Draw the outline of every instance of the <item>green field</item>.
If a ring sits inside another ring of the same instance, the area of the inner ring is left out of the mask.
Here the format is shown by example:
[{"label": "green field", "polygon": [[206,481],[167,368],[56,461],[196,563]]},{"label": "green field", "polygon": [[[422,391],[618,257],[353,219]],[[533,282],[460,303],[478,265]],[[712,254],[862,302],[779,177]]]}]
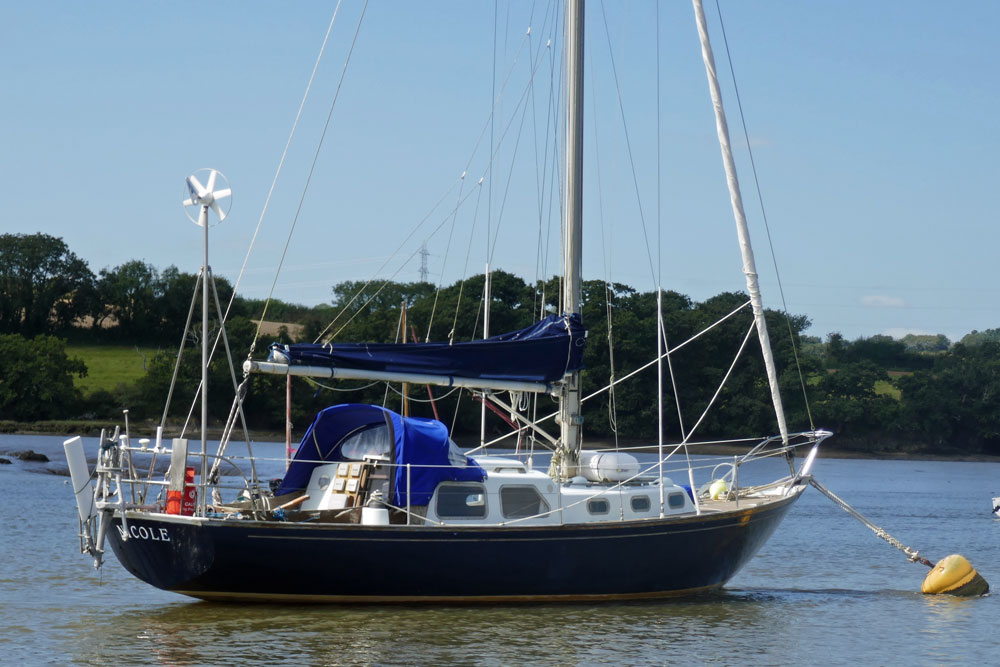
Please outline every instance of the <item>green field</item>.
[{"label": "green field", "polygon": [[874,389],[875,393],[879,395],[887,395],[897,400],[901,400],[901,391],[889,381],[885,380],[879,380],[875,382]]},{"label": "green field", "polygon": [[86,377],[73,379],[76,386],[86,395],[100,389],[111,391],[119,384],[132,382],[144,376],[144,357],[147,365],[158,350],[154,348],[123,345],[67,345],[66,350],[68,357],[81,359],[89,369]]}]

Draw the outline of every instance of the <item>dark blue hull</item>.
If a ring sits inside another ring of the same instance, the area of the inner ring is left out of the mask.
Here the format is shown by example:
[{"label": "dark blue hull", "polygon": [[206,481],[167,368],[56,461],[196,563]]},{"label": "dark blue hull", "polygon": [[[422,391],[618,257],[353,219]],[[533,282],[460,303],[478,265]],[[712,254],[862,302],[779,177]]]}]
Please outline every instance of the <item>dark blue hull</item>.
[{"label": "dark blue hull", "polygon": [[688,517],[580,525],[525,527],[386,527],[209,519],[204,521],[130,513],[127,520],[130,538],[123,541],[120,516],[107,536],[120,562],[130,573],[156,587],[203,599],[321,602],[460,602],[623,599],[678,595],[721,587],[747,562],[774,531],[800,493],[753,508]]}]

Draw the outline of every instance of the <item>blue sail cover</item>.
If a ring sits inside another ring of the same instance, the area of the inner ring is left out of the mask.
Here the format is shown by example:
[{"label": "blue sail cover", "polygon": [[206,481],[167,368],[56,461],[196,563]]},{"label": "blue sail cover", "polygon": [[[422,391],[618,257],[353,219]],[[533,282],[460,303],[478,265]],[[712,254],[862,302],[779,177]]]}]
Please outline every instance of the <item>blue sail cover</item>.
[{"label": "blue sail cover", "polygon": [[407,485],[406,464],[410,464],[410,480],[411,484],[410,505],[427,505],[439,481],[482,481],[486,476],[485,471],[469,457],[461,456],[464,465],[455,465],[450,455],[451,447],[446,426],[437,420],[402,416],[390,410],[378,406],[365,404],[340,404],[321,410],[307,430],[276,494],[281,495],[305,489],[315,467],[321,463],[345,460],[341,455],[340,448],[346,437],[366,427],[390,424],[394,440],[394,458],[396,465],[394,472],[392,504],[402,508],[407,503]]},{"label": "blue sail cover", "polygon": [[551,383],[560,380],[565,374],[582,368],[586,332],[577,313],[570,316],[552,315],[524,329],[470,342],[395,344],[359,343],[271,345],[271,349],[288,356],[291,364],[390,372],[452,376],[467,378]]}]

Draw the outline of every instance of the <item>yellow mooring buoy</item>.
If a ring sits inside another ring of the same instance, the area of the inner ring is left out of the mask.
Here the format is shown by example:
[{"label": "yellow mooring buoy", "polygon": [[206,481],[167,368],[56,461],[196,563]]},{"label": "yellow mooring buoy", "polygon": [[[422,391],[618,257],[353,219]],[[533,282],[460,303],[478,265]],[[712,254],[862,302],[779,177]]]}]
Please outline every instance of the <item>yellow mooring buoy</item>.
[{"label": "yellow mooring buoy", "polygon": [[921,587],[921,592],[925,594],[946,594],[958,596],[978,596],[989,592],[989,585],[963,556],[956,554],[952,554],[939,561],[925,578]]},{"label": "yellow mooring buoy", "polygon": [[927,559],[920,556],[918,551],[906,546],[864,517],[860,513],[813,478],[809,477],[809,482],[819,491],[870,529],[879,537],[906,554],[911,562],[920,563],[933,568],[922,583],[921,590],[923,594],[945,594],[957,596],[977,596],[986,594],[989,590],[989,585],[962,555],[955,554],[949,555],[935,565]]}]

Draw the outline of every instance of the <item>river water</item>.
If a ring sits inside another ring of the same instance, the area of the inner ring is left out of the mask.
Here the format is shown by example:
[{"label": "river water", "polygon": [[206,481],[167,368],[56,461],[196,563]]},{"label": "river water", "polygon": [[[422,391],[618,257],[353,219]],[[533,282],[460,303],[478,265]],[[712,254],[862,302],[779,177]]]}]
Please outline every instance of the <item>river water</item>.
[{"label": "river water", "polygon": [[[111,554],[100,573],[78,552],[76,510],[68,478],[48,473],[62,467],[61,438],[41,436],[0,436],[0,451],[31,449],[49,454],[53,464],[15,462],[0,468],[0,661],[5,664],[326,665],[353,664],[747,664],[996,664],[998,644],[993,630],[1000,613],[997,594],[970,599],[920,595],[919,588],[928,568],[908,561],[816,491],[810,488],[763,550],[721,592],[675,601],[613,604],[448,606],[285,606],[205,603],[155,589],[128,576]],[[1000,495],[1000,463],[857,460],[822,458],[814,468],[816,478],[893,535],[935,562],[949,553],[963,553],[989,582],[1000,587],[1000,521],[991,514],[991,496]],[[330,564],[366,577],[363,563]],[[274,568],[295,566],[292,557]],[[476,564],[455,564],[474,573]]]}]

